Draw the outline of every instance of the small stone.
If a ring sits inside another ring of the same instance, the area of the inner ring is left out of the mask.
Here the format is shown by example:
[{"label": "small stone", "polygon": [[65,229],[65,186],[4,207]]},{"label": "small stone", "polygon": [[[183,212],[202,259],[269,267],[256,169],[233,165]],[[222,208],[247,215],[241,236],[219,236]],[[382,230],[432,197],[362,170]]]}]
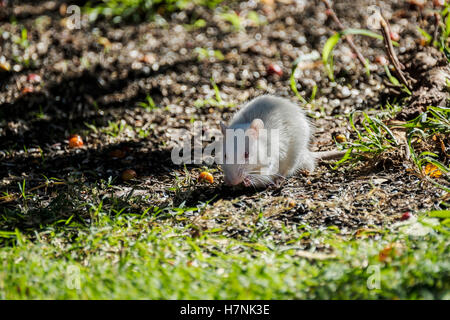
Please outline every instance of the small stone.
[{"label": "small stone", "polygon": [[279,65],[271,63],[271,64],[268,65],[267,69],[267,73],[270,74],[274,74],[278,76],[282,76],[283,75],[283,71],[281,67]]},{"label": "small stone", "polygon": [[350,96],[351,94],[351,92],[349,88],[347,87],[343,87],[341,91],[342,98],[343,97],[345,98]]},{"label": "small stone", "polygon": [[390,36],[391,40],[394,41],[398,41],[400,40],[400,36],[397,32],[393,31],[391,31]]},{"label": "small stone", "polygon": [[385,66],[383,65],[388,65],[388,61],[385,56],[378,56],[375,58],[375,62],[380,65]]}]

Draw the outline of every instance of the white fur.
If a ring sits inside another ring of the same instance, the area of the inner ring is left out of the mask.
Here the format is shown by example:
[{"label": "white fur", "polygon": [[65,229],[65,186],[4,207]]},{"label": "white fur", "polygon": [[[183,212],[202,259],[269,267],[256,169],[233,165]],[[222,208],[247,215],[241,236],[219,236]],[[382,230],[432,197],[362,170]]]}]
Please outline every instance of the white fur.
[{"label": "white fur", "polygon": [[[304,110],[299,106],[284,98],[269,95],[265,95],[254,99],[251,101],[235,114],[228,128],[235,129],[240,128],[249,129],[251,122],[255,119],[261,119],[264,124],[264,129],[279,129],[279,145],[280,149],[278,170],[271,172],[267,177],[256,177],[253,184],[258,185],[263,185],[275,181],[279,178],[291,176],[300,170],[304,170],[313,171],[315,167],[315,156],[309,149],[310,140],[312,133],[312,127],[306,117]],[[252,171],[248,164],[243,165],[233,164],[222,165],[226,181],[234,181],[230,184],[235,184],[240,183],[238,178],[241,174],[241,183],[245,176],[246,172]],[[264,149],[269,147],[267,145],[263,145]]]}]

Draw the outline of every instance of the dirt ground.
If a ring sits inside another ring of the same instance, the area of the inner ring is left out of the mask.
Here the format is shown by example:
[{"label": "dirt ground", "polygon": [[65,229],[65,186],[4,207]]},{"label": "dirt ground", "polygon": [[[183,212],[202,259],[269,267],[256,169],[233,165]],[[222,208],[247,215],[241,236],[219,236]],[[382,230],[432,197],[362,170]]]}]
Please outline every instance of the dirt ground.
[{"label": "dirt ground", "polygon": [[[267,18],[267,24],[259,26],[247,25],[243,31],[235,31],[210,10],[198,6],[173,14],[164,22],[114,25],[105,21],[90,24],[83,17],[81,30],[69,30],[65,25],[58,1],[21,1],[14,7],[17,24],[3,21],[0,26],[0,56],[11,62],[11,71],[0,72],[0,191],[18,193],[17,184],[25,179],[29,188],[41,185],[46,178],[72,179],[91,188],[102,179],[115,178],[112,189],[115,196],[124,197],[131,192],[146,199],[136,204],[135,211],[147,206],[179,206],[183,201],[189,206],[212,200],[204,215],[215,218],[195,221],[201,227],[211,228],[208,224],[233,219],[235,223],[228,233],[245,232],[246,219],[261,211],[275,224],[305,223],[315,226],[338,226],[345,233],[364,227],[385,225],[399,219],[403,213],[436,209],[443,191],[424,181],[410,170],[412,164],[404,161],[398,154],[388,153],[356,167],[345,165],[333,170],[333,163],[321,163],[315,172],[289,178],[282,187],[258,190],[224,187],[221,171],[213,166],[214,184],[187,183],[175,190],[176,174],[182,179],[186,177],[183,166],[172,165],[168,131],[177,128],[191,129],[191,119],[200,120],[212,128],[218,128],[221,120],[228,121],[237,107],[194,106],[195,100],[215,98],[210,79],[214,79],[225,102],[238,105],[267,92],[297,100],[290,87],[289,76],[293,61],[301,55],[321,50],[336,26],[320,1],[278,1],[273,9],[255,1],[232,2],[228,5],[241,14],[255,9]],[[306,66],[296,74],[302,96],[309,97],[315,84],[319,88],[315,101],[306,107],[316,127],[312,150],[329,150],[335,148],[333,137],[340,133],[350,140],[355,137],[347,119],[350,111],[363,110],[371,114],[379,113],[389,97],[383,67],[374,62],[377,56],[383,55],[383,42],[355,36],[355,42],[372,64],[369,78],[346,43],[341,41],[334,54],[336,82],[331,82],[320,64]],[[379,3],[394,30],[401,35],[399,54],[415,48],[419,37],[416,27],[420,13],[403,1],[334,1],[336,12],[346,27],[367,28],[368,6]],[[54,186],[36,190],[35,209],[47,207],[67,186]],[[210,48],[222,52],[223,58],[213,57],[200,60],[196,48]],[[68,136],[75,133],[83,136],[84,148],[68,149]],[[27,28],[29,44],[25,47],[14,42],[11,35],[20,35],[22,25]],[[148,94],[160,108],[148,112],[138,105]],[[135,170],[138,178],[128,182],[120,180],[121,171],[128,168]],[[102,129],[121,122],[127,126],[115,136]],[[208,25],[198,30],[185,27],[200,16]],[[271,63],[282,67],[283,75],[268,74],[267,69]],[[202,166],[187,165],[187,170],[195,181]],[[126,156],[118,158],[110,155],[113,150],[122,150]],[[20,205],[18,200],[0,204],[12,208]],[[28,74],[38,74],[43,80],[33,83]],[[149,132],[146,137],[139,136],[139,130]],[[23,59],[32,60],[27,66]],[[112,193],[103,190],[106,197]]]}]

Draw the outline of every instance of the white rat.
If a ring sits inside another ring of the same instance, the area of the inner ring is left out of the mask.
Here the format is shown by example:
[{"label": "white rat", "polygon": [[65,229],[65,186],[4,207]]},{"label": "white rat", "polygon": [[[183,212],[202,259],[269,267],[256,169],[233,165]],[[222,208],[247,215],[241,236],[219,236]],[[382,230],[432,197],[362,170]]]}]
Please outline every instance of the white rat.
[{"label": "white rat", "polygon": [[[269,95],[265,95],[256,98],[251,101],[235,114],[229,126],[221,122],[221,130],[223,135],[222,166],[225,183],[229,185],[236,185],[243,183],[246,187],[251,185],[258,187],[278,183],[301,170],[306,170],[310,172],[314,170],[317,159],[328,159],[342,156],[345,152],[334,151],[326,152],[311,152],[309,148],[312,132],[312,126],[307,119],[304,110],[287,99]],[[239,146],[237,135],[238,130],[246,136],[246,142],[243,146]],[[231,146],[226,147],[230,142],[230,137],[234,137]]]}]

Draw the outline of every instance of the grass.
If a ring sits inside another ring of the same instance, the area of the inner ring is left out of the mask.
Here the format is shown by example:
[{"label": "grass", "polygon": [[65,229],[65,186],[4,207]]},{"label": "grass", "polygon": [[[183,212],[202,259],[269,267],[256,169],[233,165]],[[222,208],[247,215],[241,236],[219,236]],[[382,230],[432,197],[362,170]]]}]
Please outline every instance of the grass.
[{"label": "grass", "polygon": [[24,49],[27,49],[30,45],[28,38],[28,31],[26,28],[22,28],[21,31],[21,36],[16,38],[14,42],[19,45]]},{"label": "grass", "polygon": [[[359,163],[375,157],[381,157],[388,152],[396,155],[398,161],[409,163],[413,166],[417,174],[450,193],[450,163],[447,156],[444,139],[450,135],[450,108],[429,106],[426,112],[407,122],[393,121],[399,108],[388,105],[385,112],[372,116],[365,112],[360,112],[361,130],[355,124],[356,111],[349,116],[349,122],[356,136],[354,140],[340,144],[342,148],[348,149],[347,154],[337,163],[336,167],[344,163]],[[433,170],[426,170],[427,166]]]},{"label": "grass", "polygon": [[[314,61],[318,59],[319,59],[319,54],[316,52],[312,52],[312,53],[300,56],[294,61],[291,69],[290,80],[290,85],[291,89],[302,104],[306,104],[308,103],[304,97],[299,93],[297,87],[297,83],[295,79],[295,74],[298,66],[301,62],[308,61]],[[315,96],[317,91],[317,87],[316,85],[313,89],[312,94],[310,100],[310,104],[315,98]]]},{"label": "grass", "polygon": [[449,40],[450,32],[450,3],[447,2],[444,7],[440,12],[441,23],[439,24],[440,28],[440,37],[433,42],[433,36],[431,35],[425,30],[419,27],[417,29],[424,39],[426,44],[430,44],[440,49],[446,56],[450,62],[450,44]]},{"label": "grass", "polygon": [[204,48],[197,47],[196,49],[195,47],[195,53],[197,54],[197,58],[199,62],[201,62],[205,60],[211,60],[211,62],[214,62],[215,58],[216,59],[222,62],[225,58],[223,54],[220,50],[216,50]]},{"label": "grass", "polygon": [[[75,173],[64,180],[44,177],[46,182],[31,189],[25,179],[18,184],[19,194],[5,193],[1,200],[15,199],[16,206],[4,206],[0,212],[0,299],[380,299],[450,299],[450,205],[446,199],[440,199],[441,210],[416,213],[408,220],[384,227],[371,226],[350,232],[334,227],[312,227],[302,223],[284,222],[260,210],[248,210],[243,218],[247,222],[244,229],[237,228],[234,216],[217,216],[209,212],[214,205],[209,201],[187,206],[184,201],[185,195],[196,190],[194,178],[186,168],[174,180],[173,187],[167,190],[175,199],[171,205],[157,207],[151,195],[133,196],[133,189],[122,196],[116,196],[114,191],[119,189],[112,178],[89,183]],[[398,148],[386,129],[371,117],[364,115],[366,133],[359,132],[360,143],[364,144],[367,132],[372,132],[371,152]],[[426,122],[412,121],[404,125],[412,130],[420,127],[429,135],[444,132],[440,114],[433,108]],[[57,195],[49,202],[37,192],[46,189]],[[392,107],[380,116],[387,118],[398,109]],[[389,140],[389,148],[383,149],[385,142]]]},{"label": "grass", "polygon": [[[386,111],[370,117],[366,112],[361,112],[361,131],[354,125],[355,112],[349,116],[349,122],[357,138],[350,142],[343,143],[343,147],[348,149],[347,154],[337,165],[347,162],[357,163],[370,157],[380,155],[388,151],[398,151],[405,146],[407,150],[405,160],[411,162],[415,165],[415,171],[426,180],[450,193],[450,164],[445,146],[444,139],[450,135],[450,108],[429,106],[426,111],[410,121],[401,123],[393,121],[397,112],[407,103],[407,99],[400,102],[396,106],[386,105]],[[419,32],[426,38],[428,43],[433,45],[442,50],[450,63],[449,45],[450,25],[450,3],[446,5],[440,13],[442,21],[439,40],[432,43],[433,37],[420,27]],[[330,76],[332,77],[332,51],[344,32],[340,32],[329,38],[322,52],[323,61]],[[391,75],[386,65],[385,70],[389,79],[394,85],[399,84],[398,80]],[[370,36],[363,30],[350,30],[349,34],[362,34]],[[399,137],[404,137],[403,141],[399,141]],[[438,182],[434,178],[441,178]]]},{"label": "grass", "polygon": [[222,108],[232,108],[236,106],[233,102],[227,102],[222,99],[219,87],[218,87],[213,78],[211,78],[210,81],[211,85],[213,88],[215,97],[213,99],[212,97],[207,99],[198,99],[194,102],[194,106],[198,108],[203,108],[208,106]]},{"label": "grass", "polygon": [[[300,224],[282,225],[282,241],[273,241],[273,221],[260,212],[247,213],[252,217],[248,235],[235,237],[226,236],[223,228],[202,229],[195,225],[196,218],[206,220],[210,218],[207,210],[210,205],[204,203],[194,207],[160,208],[151,206],[141,211],[132,209],[136,201],[143,201],[136,197],[114,198],[97,198],[96,202],[84,203],[81,197],[74,199],[75,194],[68,192],[70,196],[63,203],[72,207],[66,216],[39,228],[0,232],[1,250],[0,299],[190,299],[349,299],[360,298],[369,299],[384,298],[388,299],[449,298],[450,281],[449,210],[433,214],[433,219],[426,213],[420,214],[418,220],[385,229],[369,229],[361,230],[346,236],[337,228],[313,228]],[[31,212],[18,215],[26,221]],[[3,213],[2,220],[12,222]],[[18,210],[9,214],[19,214]]]},{"label": "grass", "polygon": [[151,111],[157,109],[158,107],[155,103],[151,96],[149,95],[147,95],[146,100],[145,102],[139,102],[138,105],[143,108],[147,111]]},{"label": "grass", "polygon": [[18,185],[21,192],[15,207],[4,207],[0,215],[0,299],[381,299],[450,299],[450,204],[440,200],[441,210],[417,213],[410,219],[384,227],[369,226],[350,233],[335,226],[313,227],[300,223],[286,223],[260,210],[250,210],[245,213],[246,228],[237,233],[228,232],[236,223],[233,216],[218,217],[210,213],[213,204],[206,202],[188,206],[181,202],[184,193],[192,189],[194,182],[189,170],[185,169],[181,176],[176,176],[172,192],[181,204],[162,207],[155,206],[151,196],[133,196],[133,189],[122,196],[115,196],[115,182],[112,178],[94,183],[86,183],[76,173],[64,181],[44,177],[46,181],[40,186],[57,191],[58,196],[45,206],[36,191],[39,187],[29,188],[24,180]]},{"label": "grass", "polygon": [[229,12],[225,12],[220,15],[222,19],[230,24],[234,29],[234,30],[238,31],[243,29],[242,23],[242,19],[236,12],[232,11],[227,11]]},{"label": "grass", "polygon": [[[369,37],[380,40],[384,38],[378,34],[368,30],[362,29],[345,29],[332,35],[330,38],[328,38],[322,50],[322,61],[326,71],[331,81],[334,81],[334,72],[333,51],[336,46],[342,37],[346,35],[361,35]],[[365,68],[368,75],[370,74],[368,61],[366,61]],[[394,44],[398,45],[397,43]]]}]

